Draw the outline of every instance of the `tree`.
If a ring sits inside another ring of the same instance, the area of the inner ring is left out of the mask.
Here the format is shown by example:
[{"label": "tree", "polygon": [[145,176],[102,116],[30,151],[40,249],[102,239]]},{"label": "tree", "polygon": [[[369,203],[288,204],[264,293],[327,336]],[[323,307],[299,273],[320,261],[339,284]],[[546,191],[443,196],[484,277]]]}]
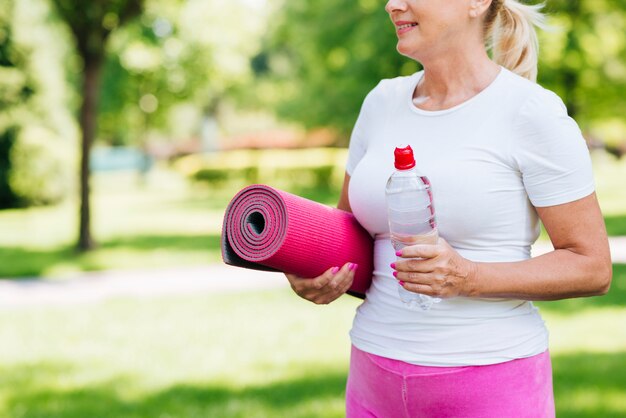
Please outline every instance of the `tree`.
[{"label": "tree", "polygon": [[79,121],[81,137],[80,192],[80,211],[78,249],[84,251],[94,247],[90,225],[91,214],[90,205],[90,176],[89,159],[91,147],[96,133],[97,110],[98,106],[101,74],[105,58],[107,41],[112,31],[126,23],[140,14],[143,7],[144,0],[96,0],[86,3],[79,0],[53,0],[59,14],[68,26],[75,40],[77,51],[83,62],[82,83],[82,101],[80,107]]}]

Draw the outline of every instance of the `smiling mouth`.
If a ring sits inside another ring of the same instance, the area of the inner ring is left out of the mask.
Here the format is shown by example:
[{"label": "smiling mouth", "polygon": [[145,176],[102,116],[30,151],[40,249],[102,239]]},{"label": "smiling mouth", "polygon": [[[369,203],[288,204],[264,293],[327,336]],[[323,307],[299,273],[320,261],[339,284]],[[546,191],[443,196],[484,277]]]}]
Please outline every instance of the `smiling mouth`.
[{"label": "smiling mouth", "polygon": [[417,23],[411,23],[407,24],[404,24],[397,27],[398,30],[400,30],[412,27],[417,26]]}]

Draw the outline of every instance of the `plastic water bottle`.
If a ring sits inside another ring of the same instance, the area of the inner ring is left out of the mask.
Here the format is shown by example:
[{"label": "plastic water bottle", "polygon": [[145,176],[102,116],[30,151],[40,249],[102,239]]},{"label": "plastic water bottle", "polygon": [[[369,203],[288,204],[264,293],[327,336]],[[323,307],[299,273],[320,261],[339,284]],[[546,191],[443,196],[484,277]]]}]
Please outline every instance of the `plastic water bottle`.
[{"label": "plastic water bottle", "polygon": [[[408,145],[395,148],[394,155],[396,169],[389,179],[386,186],[386,195],[389,225],[391,240],[394,248],[397,252],[406,246],[418,244],[436,244],[438,240],[438,234],[431,188],[429,180],[417,170],[412,148]],[[398,290],[401,301],[410,308],[430,309],[433,303],[441,302],[441,299],[408,291],[398,282]]]}]

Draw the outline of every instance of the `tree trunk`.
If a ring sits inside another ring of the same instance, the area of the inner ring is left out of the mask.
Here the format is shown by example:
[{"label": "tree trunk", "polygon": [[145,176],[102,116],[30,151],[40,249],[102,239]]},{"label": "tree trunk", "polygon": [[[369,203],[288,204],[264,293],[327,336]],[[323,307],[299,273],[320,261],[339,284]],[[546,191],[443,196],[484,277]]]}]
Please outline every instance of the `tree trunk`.
[{"label": "tree trunk", "polygon": [[[579,110],[578,92],[579,78],[579,69],[566,64],[562,70],[562,77],[564,89],[564,103],[566,106],[569,114],[572,118],[576,118]],[[574,28],[580,27],[581,13],[581,5],[579,0],[568,0],[565,9],[571,20],[571,28],[567,35],[566,43],[565,47],[566,53],[576,53],[582,56],[582,49],[579,40],[578,34]]]},{"label": "tree trunk", "polygon": [[87,251],[94,248],[95,244],[92,238],[91,231],[90,179],[90,168],[89,164],[91,147],[96,133],[97,114],[97,110],[102,60],[98,57],[88,56],[83,56],[84,63],[83,84],[83,100],[80,111],[80,125],[82,136],[80,178],[80,214],[78,248],[81,251]]}]

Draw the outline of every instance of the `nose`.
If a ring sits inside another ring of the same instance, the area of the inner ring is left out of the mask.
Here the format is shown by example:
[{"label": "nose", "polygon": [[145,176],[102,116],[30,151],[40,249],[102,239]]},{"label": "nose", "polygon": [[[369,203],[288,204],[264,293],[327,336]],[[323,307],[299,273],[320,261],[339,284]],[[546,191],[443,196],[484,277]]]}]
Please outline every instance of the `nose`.
[{"label": "nose", "polygon": [[405,0],[389,0],[386,5],[385,8],[386,12],[391,15],[394,11],[398,11],[402,12],[407,10],[407,5]]}]

